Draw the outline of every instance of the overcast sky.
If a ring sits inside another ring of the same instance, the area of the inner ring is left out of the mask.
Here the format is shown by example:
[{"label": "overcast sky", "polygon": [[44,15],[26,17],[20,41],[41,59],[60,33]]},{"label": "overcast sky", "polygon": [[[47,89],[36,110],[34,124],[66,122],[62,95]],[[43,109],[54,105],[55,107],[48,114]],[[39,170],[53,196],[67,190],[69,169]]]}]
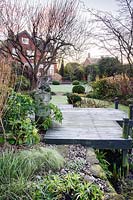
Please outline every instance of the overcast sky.
[{"label": "overcast sky", "polygon": [[100,10],[109,11],[115,12],[116,9],[117,11],[117,4],[116,0],[81,0],[90,8],[92,8]]},{"label": "overcast sky", "polygon": [[[107,11],[113,13],[111,14],[115,14],[115,13],[118,9],[118,2],[115,0],[81,0],[81,2],[84,2],[85,6],[85,7],[98,10]],[[106,56],[104,55],[109,55],[109,53],[104,51],[105,50],[100,50],[99,48],[93,47],[88,47],[88,50],[86,51],[84,56],[86,57],[88,52],[89,53],[91,54],[91,57],[101,57],[102,55]]]}]

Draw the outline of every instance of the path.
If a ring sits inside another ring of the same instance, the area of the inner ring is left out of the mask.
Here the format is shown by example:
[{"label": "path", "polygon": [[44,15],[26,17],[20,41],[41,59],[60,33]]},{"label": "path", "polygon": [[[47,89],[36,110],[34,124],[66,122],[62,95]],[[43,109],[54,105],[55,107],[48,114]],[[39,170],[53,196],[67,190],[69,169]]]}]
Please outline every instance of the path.
[{"label": "path", "polygon": [[62,125],[56,124],[54,124],[52,129],[48,130],[46,134],[44,139],[46,143],[51,144],[80,144],[85,145],[91,147],[102,149],[127,149],[131,148],[132,144],[132,140],[130,139],[123,139],[122,136],[122,129],[117,122],[118,121],[122,121],[123,118],[127,117],[125,113],[122,111],[109,108],[72,108],[71,106],[67,106],[63,105],[61,109],[63,113],[63,120]]}]

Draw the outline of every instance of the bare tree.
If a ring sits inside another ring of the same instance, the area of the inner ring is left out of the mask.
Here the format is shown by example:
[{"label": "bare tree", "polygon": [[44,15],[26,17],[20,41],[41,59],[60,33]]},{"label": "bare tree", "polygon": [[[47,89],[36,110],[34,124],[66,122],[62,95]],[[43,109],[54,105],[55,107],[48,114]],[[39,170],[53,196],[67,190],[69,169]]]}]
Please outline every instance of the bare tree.
[{"label": "bare tree", "polygon": [[[0,24],[2,32],[6,40],[1,41],[1,53],[5,56],[9,55],[16,61],[20,63],[23,70],[27,72],[31,80],[32,86],[34,89],[37,84],[37,75],[39,67],[41,66],[41,76],[44,76],[52,63],[54,63],[58,55],[65,53],[73,49],[79,51],[82,46],[86,40],[85,33],[86,27],[84,23],[79,20],[79,6],[77,0],[65,0],[63,1],[59,0],[55,0],[52,2],[45,5],[40,5],[35,4],[34,6],[26,3],[20,3],[16,0],[4,0],[1,9],[1,13]],[[24,30],[27,30],[32,41],[34,45],[34,49],[32,49],[32,53],[29,55],[26,50],[21,43],[19,39],[19,33]],[[28,67],[25,67],[24,62],[22,58],[28,63]],[[11,47],[15,48],[15,52],[12,52]]]},{"label": "bare tree", "polygon": [[92,22],[96,24],[95,32],[93,35],[96,40],[96,45],[100,47],[101,48],[105,49],[111,54],[116,57],[119,56],[120,60],[121,58],[121,63],[123,63],[123,60],[129,61],[128,62],[131,68],[133,65],[133,1],[131,0],[116,0],[119,6],[119,10],[117,11],[116,15],[114,15],[108,12],[98,11],[87,9],[92,15]]}]

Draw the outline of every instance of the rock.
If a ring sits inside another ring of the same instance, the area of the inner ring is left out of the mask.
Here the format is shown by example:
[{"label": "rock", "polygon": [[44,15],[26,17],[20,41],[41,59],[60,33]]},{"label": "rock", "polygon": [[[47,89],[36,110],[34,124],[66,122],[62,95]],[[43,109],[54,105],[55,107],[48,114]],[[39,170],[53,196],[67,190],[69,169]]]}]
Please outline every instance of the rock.
[{"label": "rock", "polygon": [[86,160],[88,163],[89,161],[91,165],[96,164],[100,163],[99,162],[97,158],[96,159],[96,155],[93,149],[89,148],[88,150],[87,148],[86,156]]},{"label": "rock", "polygon": [[78,174],[82,177],[84,177],[85,174],[81,172]]},{"label": "rock", "polygon": [[90,183],[94,183],[95,179],[93,176],[85,175],[84,178],[85,181]]},{"label": "rock", "polygon": [[115,193],[115,190],[109,182],[108,181],[107,186],[105,190],[106,192],[111,193]]},{"label": "rock", "polygon": [[66,163],[63,169],[61,169],[60,174],[67,174],[68,172],[71,173],[77,173],[82,177],[83,177],[85,181],[90,183],[94,183],[99,186],[102,191],[104,192],[105,196],[103,200],[123,200],[123,198],[122,196],[117,194],[114,189],[110,184],[108,181],[106,176],[103,170],[99,164],[99,162],[96,157],[94,150],[90,148],[86,148],[80,145],[60,145],[62,146],[57,146],[57,150],[66,158]]},{"label": "rock", "polygon": [[121,197],[123,196],[115,193],[111,194],[105,194],[105,196],[104,200],[125,200],[124,197]]},{"label": "rock", "polygon": [[60,173],[63,174],[67,174],[67,171],[65,169],[61,169]]},{"label": "rock", "polygon": [[98,177],[102,179],[105,179],[106,181],[107,178],[103,170],[100,165],[96,164],[95,164],[91,166],[90,169],[90,170],[93,176],[94,175],[96,177]]}]

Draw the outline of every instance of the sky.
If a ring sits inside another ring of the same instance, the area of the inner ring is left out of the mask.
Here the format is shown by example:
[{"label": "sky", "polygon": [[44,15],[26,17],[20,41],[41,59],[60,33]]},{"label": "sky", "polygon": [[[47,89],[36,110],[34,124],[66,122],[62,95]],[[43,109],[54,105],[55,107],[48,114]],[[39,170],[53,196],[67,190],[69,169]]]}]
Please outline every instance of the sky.
[{"label": "sky", "polygon": [[108,11],[115,12],[116,9],[117,11],[117,4],[116,0],[82,0],[85,4],[87,6],[90,8],[92,8],[100,10]]},{"label": "sky", "polygon": [[[118,9],[118,5],[117,4],[119,3],[115,0],[81,0],[81,3],[84,2],[85,7],[88,8],[99,10],[110,12],[113,14],[115,14]],[[87,54],[90,53],[91,57],[99,57],[107,55],[108,57],[109,53],[104,51],[105,50],[102,50],[97,47],[88,47],[88,50],[84,53],[84,57],[87,57]]]}]

